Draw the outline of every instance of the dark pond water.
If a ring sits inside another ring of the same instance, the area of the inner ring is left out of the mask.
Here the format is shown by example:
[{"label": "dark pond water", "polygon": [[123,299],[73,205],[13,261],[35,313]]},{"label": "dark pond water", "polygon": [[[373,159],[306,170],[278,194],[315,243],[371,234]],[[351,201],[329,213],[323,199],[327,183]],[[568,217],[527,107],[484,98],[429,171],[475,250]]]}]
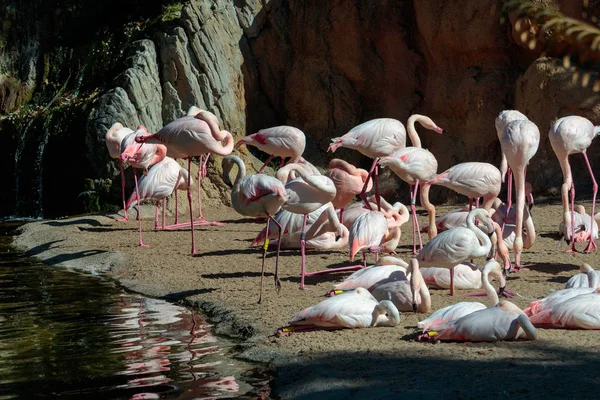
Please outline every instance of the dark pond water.
[{"label": "dark pond water", "polygon": [[257,367],[231,357],[233,343],[212,335],[208,324],[198,315],[185,308],[160,300],[125,292],[115,282],[99,277],[45,266],[10,248],[14,225],[1,224],[0,229],[0,399],[25,398],[77,398],[128,399],[255,398],[264,393],[269,378]]}]

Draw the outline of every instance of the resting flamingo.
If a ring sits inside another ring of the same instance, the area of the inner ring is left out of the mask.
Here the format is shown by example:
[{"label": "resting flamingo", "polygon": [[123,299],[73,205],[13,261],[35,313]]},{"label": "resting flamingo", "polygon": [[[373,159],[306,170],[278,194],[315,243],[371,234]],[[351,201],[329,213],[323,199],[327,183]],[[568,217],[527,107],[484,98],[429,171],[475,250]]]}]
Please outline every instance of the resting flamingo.
[{"label": "resting flamingo", "polygon": [[[590,225],[595,213],[595,205],[598,186],[587,156],[587,149],[591,144],[593,139],[600,134],[600,126],[595,126],[592,122],[585,118],[578,116],[569,116],[558,119],[552,126],[549,132],[549,138],[553,149],[560,163],[563,175],[563,184],[561,189],[563,210],[563,221],[566,226],[571,226],[571,249],[568,251],[576,251],[574,238],[575,238],[574,226],[573,222],[574,216],[574,207],[575,189],[568,158],[570,154],[582,153],[584,157],[593,182],[593,195],[592,210],[590,216]],[[597,246],[591,236],[584,252],[588,252],[592,250],[597,250]],[[569,191],[570,190],[571,211],[569,215]]]},{"label": "resting flamingo", "polygon": [[304,134],[300,129],[290,126],[277,126],[272,128],[262,129],[257,133],[246,136],[241,139],[235,144],[235,149],[244,144],[253,146],[266,153],[269,154],[269,158],[257,172],[259,175],[274,157],[281,157],[281,166],[283,166],[287,157],[291,158],[290,162],[295,162],[299,161],[304,151],[306,143],[306,139]]},{"label": "resting flamingo", "polygon": [[533,314],[530,318],[531,322],[536,326],[550,328],[585,329],[596,330],[600,329],[600,287],[587,294],[581,294],[573,297],[565,301],[546,307],[543,311]]},{"label": "resting flamingo", "polygon": [[[339,218],[342,223],[344,222],[344,208],[350,204],[356,195],[360,194],[365,183],[369,178],[369,172],[363,169],[357,168],[344,160],[338,159],[332,159],[329,164],[329,170],[324,174],[334,182],[337,191],[336,196],[332,202],[335,208],[340,210]],[[372,184],[368,183],[366,191],[371,190]]]},{"label": "resting flamingo", "polygon": [[291,328],[282,328],[279,332],[286,333],[318,329],[362,328],[366,327],[387,326],[393,327],[398,325],[400,321],[400,314],[391,301],[378,302],[369,291],[363,288],[356,289],[336,296],[330,297],[313,306],[307,308],[297,313],[289,322]]},{"label": "resting flamingo", "polygon": [[576,205],[574,208],[575,213],[571,217],[571,224],[565,224],[563,219],[559,225],[559,231],[562,237],[569,243],[576,243],[590,240],[595,241],[598,237],[598,224],[597,220],[600,219],[600,213],[598,213],[592,218],[586,213],[585,208],[581,205]]},{"label": "resting flamingo", "polygon": [[488,225],[488,231],[494,231],[493,222],[487,211],[478,208],[471,211],[468,216],[467,221],[467,227],[457,227],[443,232],[432,239],[426,244],[416,257],[422,266],[445,268],[450,269],[450,295],[454,296],[454,275],[453,268],[457,265],[471,258],[487,256],[490,252],[492,245],[490,238],[477,227],[474,222],[476,217],[484,224]]},{"label": "resting flamingo", "polygon": [[[456,165],[452,167],[428,181],[423,185],[423,189],[428,186],[433,185],[439,185],[444,186],[468,197],[470,205],[470,210],[472,209],[473,199],[478,199],[483,196],[483,208],[489,212],[492,206],[494,200],[499,194],[501,187],[501,175],[499,170],[493,164],[478,162],[464,162]],[[429,231],[435,225],[429,225]]]},{"label": "resting flamingo", "polygon": [[573,288],[596,288],[600,287],[600,271],[595,271],[588,263],[583,263],[579,269],[580,273],[573,276],[568,280],[565,286],[566,289]]},{"label": "resting flamingo", "polygon": [[340,283],[334,285],[334,288],[330,294],[339,294],[343,291],[353,290],[359,287],[363,287],[372,290],[377,284],[381,284],[398,280],[408,280],[409,276],[407,270],[408,264],[403,260],[399,258],[391,256],[383,256],[375,264],[354,272]]},{"label": "resting flamingo", "polygon": [[420,272],[418,261],[414,257],[410,261],[408,269],[410,276],[409,280],[400,280],[382,283],[377,284],[371,291],[372,295],[379,301],[389,300],[394,304],[399,311],[411,311],[421,313],[426,313],[430,311],[431,307],[431,299],[429,290]]},{"label": "resting flamingo", "polygon": [[[485,304],[478,302],[460,302],[455,304],[445,307],[436,311],[427,318],[418,323],[418,328],[423,330],[423,332],[430,331],[436,331],[443,330],[450,323],[461,318],[466,315],[486,308]],[[490,282],[489,277],[495,277],[499,283],[499,290],[502,294],[506,283],[500,263],[490,258],[485,265],[480,275],[480,286],[483,286],[488,298],[490,308],[500,303],[498,294]]]},{"label": "resting flamingo", "polygon": [[[215,153],[224,156],[230,154],[233,149],[234,142],[233,137],[229,132],[225,132],[225,146],[222,142],[215,140],[207,123],[201,119],[190,116],[185,116],[169,123],[156,133],[148,136],[137,136],[135,140],[139,143],[164,143],[168,148],[172,148],[181,156],[188,158],[188,174],[191,167],[191,157],[198,156],[208,153]],[[197,254],[195,244],[194,229],[194,225],[212,225],[212,223],[204,221],[194,221],[193,214],[193,202],[190,188],[188,186],[188,197],[192,243],[191,254]]]},{"label": "resting flamingo", "polygon": [[[166,157],[167,150],[165,146],[161,144],[152,144],[140,145],[136,144],[136,138],[140,135],[146,135],[147,131],[144,126],[140,125],[136,131],[129,134],[124,138],[121,144],[121,161],[127,161],[134,169],[135,192],[137,197],[138,205],[140,202],[138,180],[136,171],[137,167],[146,173],[151,166],[156,164]],[[142,222],[140,217],[138,222],[139,228],[139,246],[145,246],[142,240]]]},{"label": "resting flamingo", "polygon": [[[507,160],[508,164],[512,169],[515,182],[516,198],[516,236],[514,242],[514,247],[515,257],[514,268],[518,270],[522,269],[520,259],[523,246],[523,220],[525,201],[525,180],[526,168],[529,162],[537,151],[540,140],[540,135],[539,130],[535,124],[528,120],[515,120],[506,124],[500,143]],[[507,208],[510,210],[510,203]]]},{"label": "resting flamingo", "polygon": [[[455,289],[479,289],[481,286],[481,272],[475,264],[465,262],[455,266],[453,269],[454,273],[454,285]],[[421,273],[426,284],[430,287],[444,289],[450,289],[450,270],[445,268],[430,267],[428,268],[422,268]]]},{"label": "resting flamingo", "polygon": [[551,293],[543,298],[532,301],[524,310],[526,315],[531,316],[540,313],[572,298],[584,294],[589,294],[597,290],[597,288],[587,287],[581,287],[577,288],[571,288],[559,290]]},{"label": "resting flamingo", "polygon": [[[517,120],[528,120],[528,117],[516,110],[505,110],[500,112],[495,121],[495,127],[499,141],[501,141],[504,134],[504,127],[510,122]],[[506,174],[508,170],[507,199],[508,209],[510,209],[512,204],[512,171],[508,164],[506,156],[502,149],[502,157],[500,169],[501,172],[502,182],[505,182]]]},{"label": "resting flamingo", "polygon": [[[275,285],[278,292],[280,287],[280,283],[278,275],[278,265],[282,228],[274,218],[273,215],[278,212],[286,202],[288,198],[284,185],[276,178],[264,175],[246,175],[246,169],[242,160],[236,156],[227,156],[222,160],[223,180],[228,186],[232,187],[231,198],[232,204],[235,210],[242,215],[256,217],[268,217],[266,230],[269,226],[269,221],[272,221],[279,226],[279,239],[276,259],[275,274]],[[267,231],[263,247],[263,252],[261,272],[261,289],[258,303],[262,303],[265,258],[269,240]],[[232,185],[229,174],[234,165],[237,165],[238,171],[234,182]]]},{"label": "resting flamingo", "polygon": [[[400,149],[391,155],[380,159],[380,165],[384,167],[388,166],[396,175],[409,184],[410,191],[413,231],[413,253],[416,254],[416,238],[418,235],[420,249],[422,249],[422,240],[416,213],[416,198],[420,183],[425,182],[433,178],[437,172],[438,163],[432,153],[425,149],[421,148],[421,142],[415,128],[415,122],[419,122],[424,127],[442,134],[444,130],[440,128],[428,117],[418,114],[414,114],[409,117],[407,125],[408,134],[413,146]],[[421,206],[433,207],[428,200],[429,190],[421,191]],[[435,210],[427,209],[431,224],[435,219]]]},{"label": "resting flamingo", "polygon": [[431,337],[430,341],[458,341],[481,342],[490,342],[502,340],[533,340],[537,339],[537,331],[528,318],[519,307],[508,301],[502,299],[497,306],[487,308],[469,314],[461,318],[450,323],[449,326]]},{"label": "resting flamingo", "polygon": [[366,253],[369,252],[375,253],[378,260],[380,253],[388,253],[395,254],[395,250],[399,242],[401,234],[400,228],[394,224],[390,227],[386,217],[381,211],[371,211],[358,216],[349,231],[349,240],[350,260],[353,261],[355,256],[358,252],[362,252],[363,256],[363,263],[366,267]]},{"label": "resting flamingo", "polygon": [[[406,206],[399,202],[397,202],[392,205],[387,202],[383,196],[380,199],[381,212],[385,215],[388,220],[388,226],[390,227],[394,225],[400,227],[409,220],[410,214]],[[349,230],[358,216],[370,212],[376,205],[375,195],[368,198],[371,208],[367,209],[362,201],[355,203],[353,203],[346,207],[344,213],[345,217],[343,223]]]},{"label": "resting flamingo", "polygon": [[124,175],[123,162],[121,158],[121,143],[126,136],[133,132],[133,129],[125,128],[121,123],[117,122],[110,127],[105,136],[105,140],[108,151],[111,158],[119,160],[119,164],[121,176],[122,197],[124,212],[124,219],[116,219],[119,221],[128,221],[128,217],[126,208],[125,193],[125,179]]},{"label": "resting flamingo", "polygon": [[[389,156],[399,149],[405,147],[406,143],[406,130],[403,124],[399,120],[388,118],[372,119],[355,127],[341,137],[333,138],[327,151],[335,152],[339,147],[343,147],[357,150],[366,156],[374,159],[371,167],[369,171],[369,177],[373,178],[375,189],[376,202],[380,211],[380,205],[378,183],[378,169],[377,165],[380,157]],[[362,188],[360,195],[366,207],[371,207],[366,197],[367,188],[370,179],[367,179]]]},{"label": "resting flamingo", "polygon": [[[165,157],[146,172],[148,173],[141,177],[138,183],[138,193],[132,193],[126,205],[126,209],[130,208],[134,201],[140,206],[141,200],[150,199],[156,200],[155,229],[157,228],[158,222],[158,201],[163,200],[163,230],[165,223],[165,217],[164,202],[167,197],[177,190],[187,190],[188,185],[191,184],[187,171],[181,168],[175,160],[169,157]],[[141,223],[139,226],[140,246],[145,246],[142,241]]]}]

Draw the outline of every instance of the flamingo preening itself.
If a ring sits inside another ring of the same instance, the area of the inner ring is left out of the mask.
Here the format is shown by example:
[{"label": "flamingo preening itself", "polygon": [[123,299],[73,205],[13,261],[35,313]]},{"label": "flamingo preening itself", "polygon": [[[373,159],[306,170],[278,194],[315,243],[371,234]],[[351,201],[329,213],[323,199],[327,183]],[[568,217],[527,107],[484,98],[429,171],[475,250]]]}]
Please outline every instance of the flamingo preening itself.
[{"label": "flamingo preening itself", "polygon": [[119,160],[119,164],[121,177],[122,199],[123,203],[124,215],[124,219],[117,219],[120,221],[128,221],[125,196],[125,178],[124,174],[123,161],[121,158],[121,144],[126,136],[133,132],[133,129],[125,128],[120,122],[115,122],[106,133],[105,138],[107,149],[111,158]]}]

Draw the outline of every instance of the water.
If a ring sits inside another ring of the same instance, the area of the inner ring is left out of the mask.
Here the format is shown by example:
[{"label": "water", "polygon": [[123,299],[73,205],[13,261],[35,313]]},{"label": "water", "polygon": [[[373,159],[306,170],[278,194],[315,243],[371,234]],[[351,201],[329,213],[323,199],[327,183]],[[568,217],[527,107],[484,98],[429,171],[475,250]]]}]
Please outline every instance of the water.
[{"label": "water", "polygon": [[160,300],[125,292],[115,283],[100,277],[44,266],[9,247],[12,229],[5,224],[0,229],[0,399],[47,397],[54,398],[151,399],[158,398],[180,399],[203,398],[254,398],[267,395],[268,377],[254,366],[228,356],[234,344],[211,334],[209,325],[198,315],[185,308]]}]

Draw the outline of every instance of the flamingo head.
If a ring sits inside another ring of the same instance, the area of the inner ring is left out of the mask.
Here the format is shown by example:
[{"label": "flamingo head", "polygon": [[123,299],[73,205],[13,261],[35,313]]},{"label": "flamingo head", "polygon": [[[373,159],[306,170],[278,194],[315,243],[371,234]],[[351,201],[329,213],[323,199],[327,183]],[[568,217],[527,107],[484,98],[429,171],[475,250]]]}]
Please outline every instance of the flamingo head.
[{"label": "flamingo head", "polygon": [[331,151],[332,153],[336,151],[342,144],[342,139],[338,137],[337,138],[333,138],[331,143],[327,150],[328,152]]}]

